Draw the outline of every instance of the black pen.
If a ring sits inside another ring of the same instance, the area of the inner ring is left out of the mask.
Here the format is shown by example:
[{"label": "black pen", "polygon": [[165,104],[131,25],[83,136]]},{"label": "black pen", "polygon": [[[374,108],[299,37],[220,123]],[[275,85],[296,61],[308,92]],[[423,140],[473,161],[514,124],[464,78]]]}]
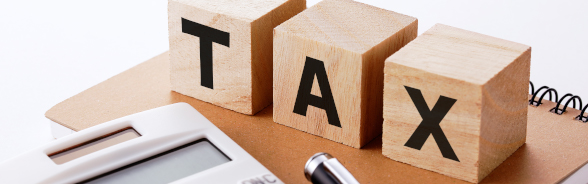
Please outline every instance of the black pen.
[{"label": "black pen", "polygon": [[337,159],[332,157],[330,154],[321,152],[314,155],[307,161],[304,171],[306,178],[314,184],[360,184],[353,176]]}]

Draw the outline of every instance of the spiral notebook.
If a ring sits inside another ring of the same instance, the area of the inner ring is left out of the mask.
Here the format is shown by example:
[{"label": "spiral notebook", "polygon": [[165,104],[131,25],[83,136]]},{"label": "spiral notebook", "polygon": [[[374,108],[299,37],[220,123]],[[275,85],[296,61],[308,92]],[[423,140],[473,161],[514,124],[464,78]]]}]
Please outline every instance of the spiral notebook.
[{"label": "spiral notebook", "polygon": [[[557,102],[555,106],[549,111],[551,112],[560,115],[566,112],[566,108],[570,107],[570,101],[573,108],[577,108],[582,111],[573,119],[581,121],[585,123],[588,122],[588,117],[584,114],[588,108],[588,104],[582,108],[582,102],[581,97],[568,93],[560,98],[556,89],[547,86],[543,86],[535,90],[534,84],[530,81],[531,95],[530,99],[529,104],[536,107],[542,104],[542,100],[548,95],[549,100],[552,101]],[[576,107],[577,102],[579,105]]]},{"label": "spiral notebook", "polygon": [[[588,183],[588,169],[586,155],[588,145],[586,140],[588,131],[587,125],[588,118],[585,113],[588,107],[588,104],[583,106],[581,97],[568,93],[560,97],[556,89],[545,86],[540,87],[535,90],[535,85],[531,81],[530,85],[531,91],[529,104],[528,134],[532,133],[538,136],[545,135],[549,135],[544,140],[541,151],[547,153],[551,157],[543,159],[550,159],[555,163],[559,163],[562,171],[566,165],[569,164],[574,167],[578,165],[576,169],[567,176],[558,181],[568,183]],[[557,169],[558,165],[554,165],[552,169]],[[553,152],[568,152],[567,154]],[[575,175],[576,170],[581,170]],[[526,141],[529,142],[529,134]],[[529,130],[530,129],[535,129],[539,131]]]},{"label": "spiral notebook", "polygon": [[[307,183],[302,171],[308,158],[317,152],[328,152],[336,156],[361,183],[381,183],[385,181],[393,181],[397,183],[467,183],[467,182],[391,160],[382,155],[382,144],[381,137],[375,139],[359,150],[272,122],[272,105],[253,116],[242,115],[171,91],[169,84],[169,58],[167,52],[156,57],[111,78],[56,105],[46,112],[46,117],[72,130],[77,131],[114,119],[146,110],[178,102],[186,102],[190,104],[284,182],[289,183]],[[557,91],[548,87],[538,87],[532,86],[530,98],[535,96],[528,107],[528,123],[526,143],[485,178],[481,183],[555,183],[561,181],[581,167],[588,161],[588,123],[585,123],[587,114],[580,115],[581,109],[586,110],[585,104],[580,104],[581,98],[570,95],[556,95]],[[560,108],[555,108],[558,102]]]}]

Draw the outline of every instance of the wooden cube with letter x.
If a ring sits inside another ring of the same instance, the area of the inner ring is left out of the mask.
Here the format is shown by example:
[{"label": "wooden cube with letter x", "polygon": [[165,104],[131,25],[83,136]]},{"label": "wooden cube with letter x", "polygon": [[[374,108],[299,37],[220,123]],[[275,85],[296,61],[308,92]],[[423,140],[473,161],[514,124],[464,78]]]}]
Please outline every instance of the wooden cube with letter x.
[{"label": "wooden cube with letter x", "polygon": [[171,87],[173,91],[205,101],[238,112],[251,115],[261,110],[272,103],[272,50],[273,28],[297,14],[306,9],[306,0],[301,0],[169,0],[168,8],[169,14],[170,69]]},{"label": "wooden cube with letter x", "polygon": [[300,130],[357,148],[366,144],[382,132],[382,114],[383,74],[384,60],[412,40],[417,36],[417,19],[404,15],[349,0],[325,0],[306,10],[275,28],[274,33],[274,121]]},{"label": "wooden cube with letter x", "polygon": [[392,159],[470,182],[479,182],[521,146],[525,143],[527,126],[528,86],[530,74],[530,64],[531,48],[525,45],[472,32],[444,25],[437,24],[387,59],[385,63],[384,98],[383,154]]}]

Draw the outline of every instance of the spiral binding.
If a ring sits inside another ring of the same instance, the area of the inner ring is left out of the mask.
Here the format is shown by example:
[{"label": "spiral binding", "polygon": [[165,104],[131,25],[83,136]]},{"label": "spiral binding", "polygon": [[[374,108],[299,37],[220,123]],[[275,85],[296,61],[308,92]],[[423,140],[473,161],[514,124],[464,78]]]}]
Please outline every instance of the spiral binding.
[{"label": "spiral binding", "polygon": [[[530,82],[531,92],[532,97],[529,101],[529,105],[537,106],[541,105],[544,97],[549,93],[549,100],[558,103],[555,107],[550,110],[550,112],[560,115],[564,113],[571,102],[573,108],[576,108],[576,102],[579,102],[579,108],[581,108],[581,113],[574,119],[582,121],[585,123],[588,122],[588,116],[583,116],[588,108],[588,103],[582,109],[582,101],[580,97],[569,93],[565,95],[561,98],[558,98],[558,94],[556,90],[547,86],[543,86],[536,90],[532,82]],[[559,108],[562,103],[566,98],[568,99],[562,109]],[[536,102],[535,99],[542,90],[544,90]],[[553,100],[552,96],[556,99]]]}]

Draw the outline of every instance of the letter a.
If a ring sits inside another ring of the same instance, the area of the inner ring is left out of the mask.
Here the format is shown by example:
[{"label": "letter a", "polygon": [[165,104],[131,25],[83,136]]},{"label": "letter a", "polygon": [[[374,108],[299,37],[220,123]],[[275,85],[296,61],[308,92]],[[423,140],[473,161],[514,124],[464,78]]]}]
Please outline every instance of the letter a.
[{"label": "letter a", "polygon": [[[296,100],[293,112],[302,116],[306,116],[307,109],[309,105],[319,108],[325,109],[329,124],[339,127],[341,127],[334,100],[324,65],[323,61],[317,60],[306,56],[306,59]],[[311,94],[311,91],[314,80],[315,74],[318,81],[317,81],[320,88],[322,98]]]},{"label": "letter a", "polygon": [[213,59],[212,42],[213,42],[229,47],[230,34],[207,26],[182,18],[182,32],[198,37],[199,37],[200,41],[200,57],[201,79],[201,85],[208,88],[213,89]]}]

